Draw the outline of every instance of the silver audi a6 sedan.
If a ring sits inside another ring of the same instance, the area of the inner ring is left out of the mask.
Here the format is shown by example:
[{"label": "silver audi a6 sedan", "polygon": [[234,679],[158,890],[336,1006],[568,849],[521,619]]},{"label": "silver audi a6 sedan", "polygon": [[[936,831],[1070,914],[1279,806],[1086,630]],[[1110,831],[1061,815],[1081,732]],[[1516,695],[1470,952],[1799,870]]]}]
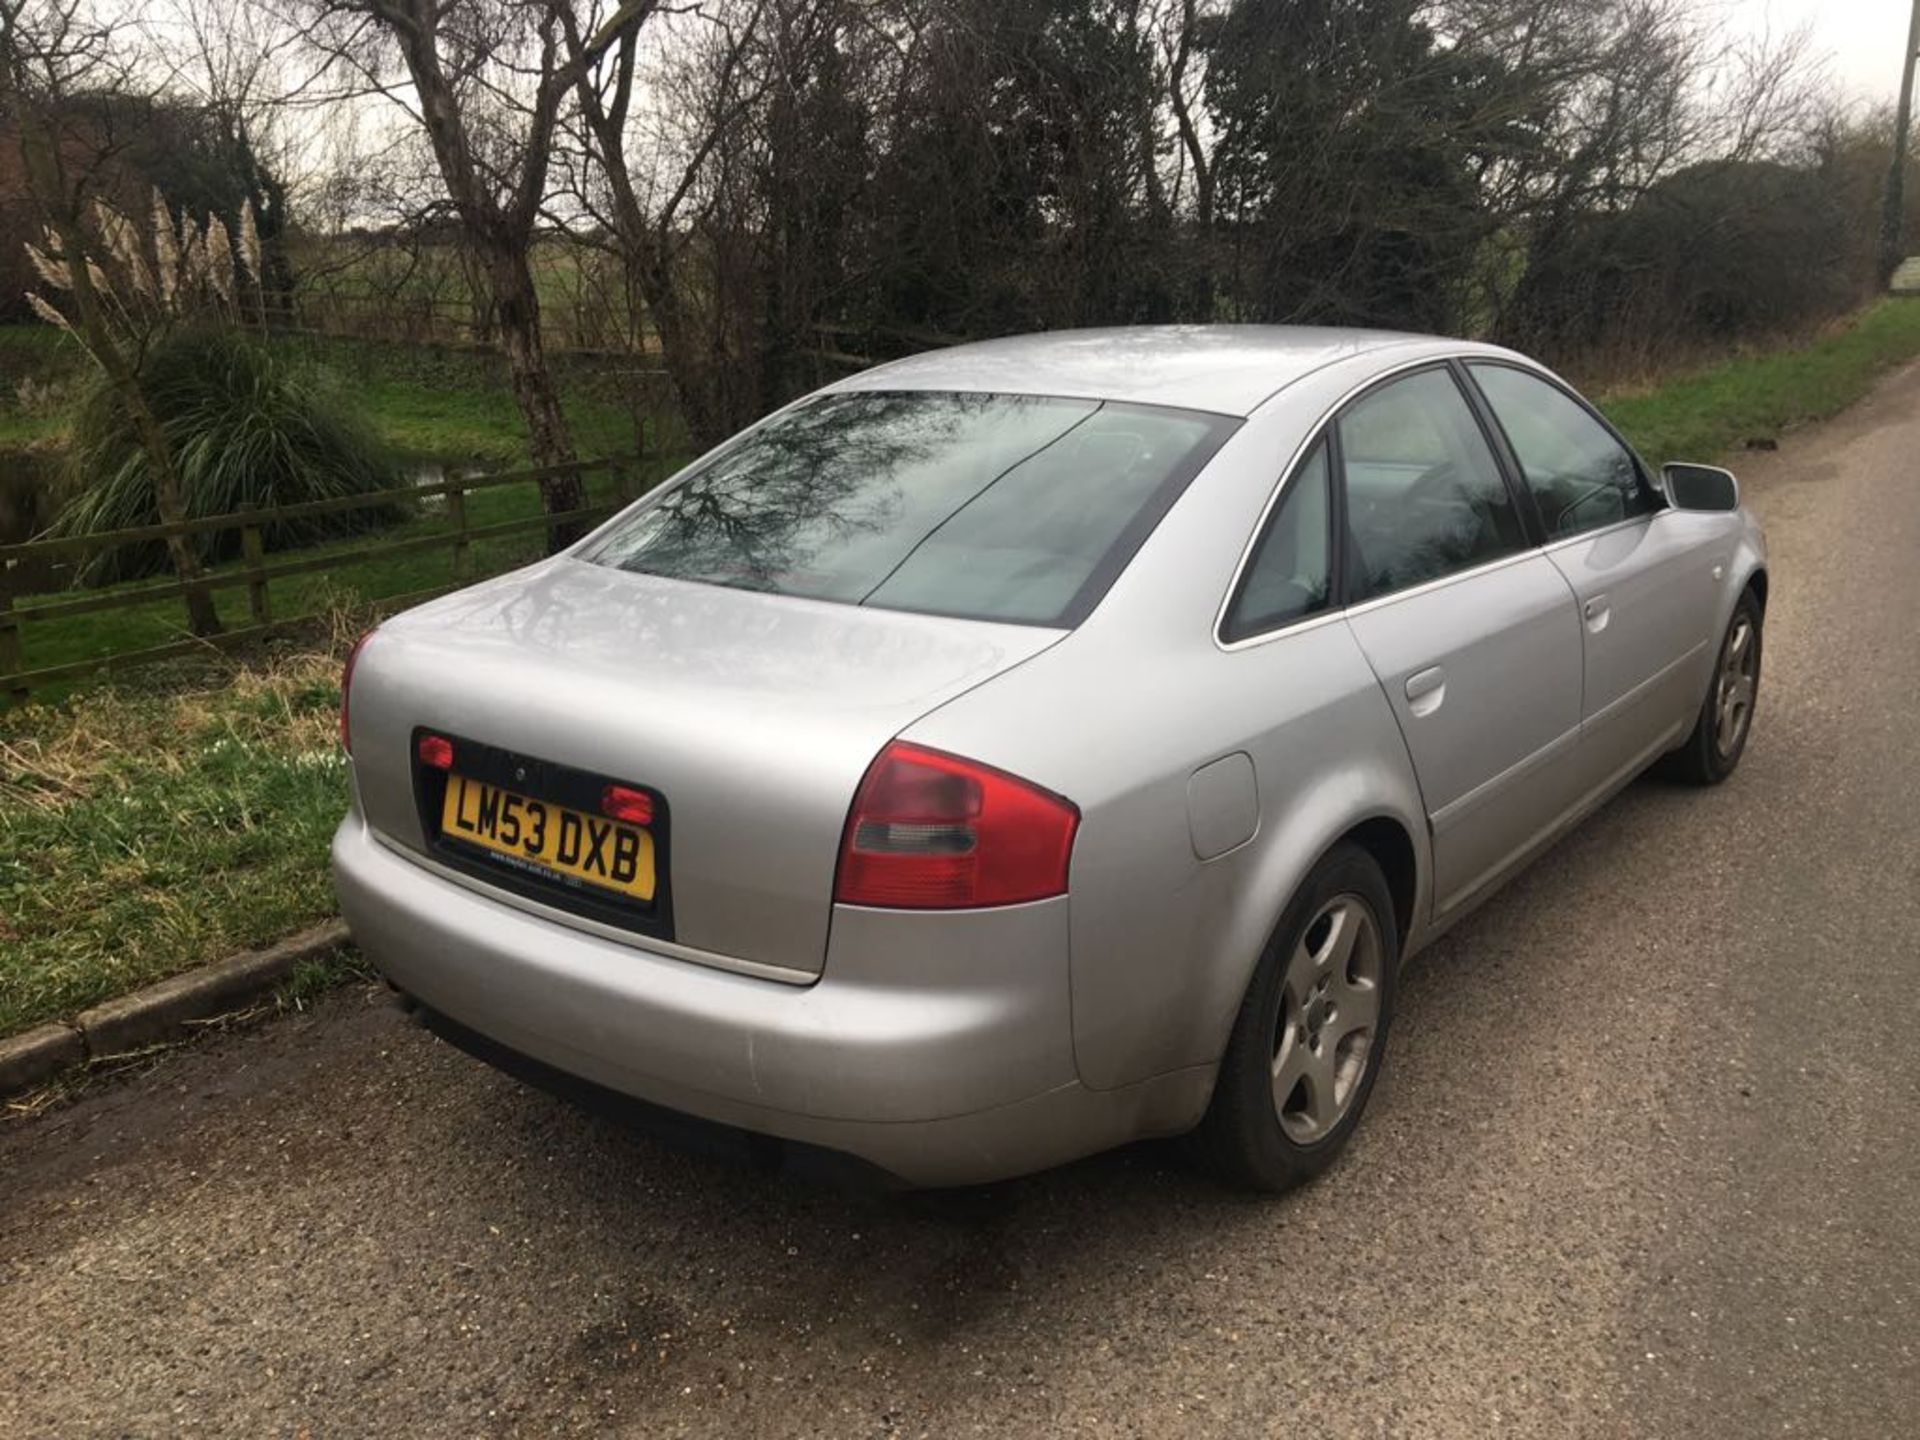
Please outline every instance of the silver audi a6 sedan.
[{"label": "silver audi a6 sedan", "polygon": [[1083,331],[963,346],[878,367],[791,404],[709,454],[565,553],[410,611],[373,631],[350,660],[342,719],[356,795],[332,848],[340,900],[356,938],[393,984],[480,1051],[797,1147],[849,1154],[912,1184],[963,1184],[1029,1171],[1139,1137],[1186,1133],[1229,1176],[1277,1189],[1324,1168],[1359,1120],[1387,1047],[1399,964],[1651,763],[1711,784],[1737,765],[1753,720],[1768,585],[1762,535],[1725,470],[1679,465],[1655,476],[1577,393],[1525,357],[1484,345],[1387,333],[1228,327]]}]

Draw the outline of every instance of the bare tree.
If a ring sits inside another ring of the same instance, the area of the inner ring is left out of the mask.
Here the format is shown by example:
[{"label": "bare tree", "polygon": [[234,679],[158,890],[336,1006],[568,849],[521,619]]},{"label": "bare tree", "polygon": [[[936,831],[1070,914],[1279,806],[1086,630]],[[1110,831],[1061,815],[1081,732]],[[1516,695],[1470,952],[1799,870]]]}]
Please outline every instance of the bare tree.
[{"label": "bare tree", "polygon": [[641,24],[662,8],[658,0],[622,7],[632,15],[610,46],[604,43],[611,21],[593,29],[594,14],[567,0],[549,0],[560,24],[589,160],[603,186],[603,207],[589,191],[581,198],[612,235],[627,274],[629,292],[643,302],[692,439],[702,449],[720,441],[743,417],[727,391],[732,378],[723,339],[713,326],[704,326],[682,275],[688,206],[700,202],[702,174],[716,149],[745,116],[757,93],[747,73],[746,58],[767,4],[758,0],[739,11],[722,5],[712,17],[699,17],[704,31],[697,40],[710,83],[683,112],[688,131],[684,151],[651,204],[629,150],[642,53]]},{"label": "bare tree", "polygon": [[[580,75],[641,26],[655,0],[623,0],[596,31],[562,51],[560,7],[530,0],[319,0],[320,19],[311,32],[335,59],[351,64],[398,99],[383,70],[388,45],[397,52],[412,90],[410,108],[427,135],[450,203],[488,288],[492,317],[536,464],[555,467],[574,460],[575,448],[544,346],[532,255],[547,195],[556,126]],[[559,473],[541,481],[543,503],[551,515],[583,507],[586,493],[578,474]],[[552,527],[549,545],[560,548],[583,533],[578,521]]]},{"label": "bare tree", "polygon": [[1196,115],[1195,91],[1200,78],[1194,74],[1200,63],[1194,47],[1199,24],[1196,0],[1180,0],[1177,10],[1163,22],[1163,46],[1169,56],[1166,79],[1169,100],[1176,122],[1182,152],[1192,171],[1194,184],[1194,218],[1202,231],[1212,228],[1214,217],[1214,175],[1209,148],[1202,137]]},{"label": "bare tree", "polygon": [[[627,303],[576,301],[575,333],[596,302],[644,348],[656,347],[694,443],[708,445],[836,365],[952,338],[1055,325],[1178,318],[1309,319],[1504,333],[1551,348],[1589,260],[1620,217],[1702,161],[1816,166],[1817,107],[1801,41],[1740,50],[1703,0],[805,0],[297,0],[340,20],[328,42],[375,75],[382,55],[405,62],[406,91],[483,285],[535,436],[564,434],[564,422],[523,375],[539,337],[525,251],[550,226],[617,264]],[[1738,187],[1691,189],[1694,205],[1721,205]],[[1716,234],[1752,215],[1716,214]]]}]

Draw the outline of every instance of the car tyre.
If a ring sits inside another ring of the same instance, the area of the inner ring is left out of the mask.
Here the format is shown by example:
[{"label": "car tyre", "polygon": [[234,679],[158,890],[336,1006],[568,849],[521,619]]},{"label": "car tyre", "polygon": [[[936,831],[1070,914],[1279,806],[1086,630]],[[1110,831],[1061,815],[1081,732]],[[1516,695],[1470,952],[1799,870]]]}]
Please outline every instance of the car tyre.
[{"label": "car tyre", "polygon": [[1697,785],[1715,785],[1727,779],[1738,765],[1751,732],[1761,674],[1763,609],[1751,588],[1741,595],[1725,632],[1707,694],[1686,742],[1662,760],[1660,770],[1671,778]]},{"label": "car tyre", "polygon": [[1281,1192],[1320,1173],[1334,1160],[1359,1122],[1383,1060],[1395,996],[1400,944],[1391,894],[1379,864],[1361,847],[1343,842],[1320,860],[1292,899],[1265,949],[1243,1001],[1222,1060],[1208,1112],[1189,1140],[1200,1161],[1230,1183],[1268,1192]]}]

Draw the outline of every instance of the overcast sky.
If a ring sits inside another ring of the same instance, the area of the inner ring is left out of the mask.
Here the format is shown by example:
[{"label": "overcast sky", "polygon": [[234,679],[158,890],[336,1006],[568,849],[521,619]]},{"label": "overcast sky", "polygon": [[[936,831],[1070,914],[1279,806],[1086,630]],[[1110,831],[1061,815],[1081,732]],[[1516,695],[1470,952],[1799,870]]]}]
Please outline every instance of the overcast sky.
[{"label": "overcast sky", "polygon": [[1816,47],[1831,53],[1833,78],[1861,100],[1890,102],[1897,97],[1903,51],[1911,9],[1910,0],[1726,0],[1730,20],[1758,34],[1770,28],[1777,35],[1808,22]]}]

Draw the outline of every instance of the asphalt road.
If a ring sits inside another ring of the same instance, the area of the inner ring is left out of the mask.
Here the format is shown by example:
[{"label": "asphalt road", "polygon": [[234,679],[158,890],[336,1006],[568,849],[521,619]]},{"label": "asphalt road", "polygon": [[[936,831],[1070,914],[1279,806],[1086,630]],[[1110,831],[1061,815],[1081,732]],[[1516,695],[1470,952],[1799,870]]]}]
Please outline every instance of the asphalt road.
[{"label": "asphalt road", "polygon": [[1920,1435],[1920,647],[1920,366],[1845,418],[1747,466],[1748,492],[1771,528],[1775,579],[1758,725],[1741,772],[1714,793],[1639,783],[1410,970],[1385,1077],[1349,1156],[1317,1186],[1275,1202],[1222,1193],[1162,1147],[1141,1147],[980,1193],[898,1199],[849,1195],[678,1152],[516,1085],[412,1028],[371,988],[335,994],[310,1015],[222,1038],[0,1131],[0,1435],[502,1435],[610,1431],[649,1436],[1117,1435],[1898,1437]]}]

